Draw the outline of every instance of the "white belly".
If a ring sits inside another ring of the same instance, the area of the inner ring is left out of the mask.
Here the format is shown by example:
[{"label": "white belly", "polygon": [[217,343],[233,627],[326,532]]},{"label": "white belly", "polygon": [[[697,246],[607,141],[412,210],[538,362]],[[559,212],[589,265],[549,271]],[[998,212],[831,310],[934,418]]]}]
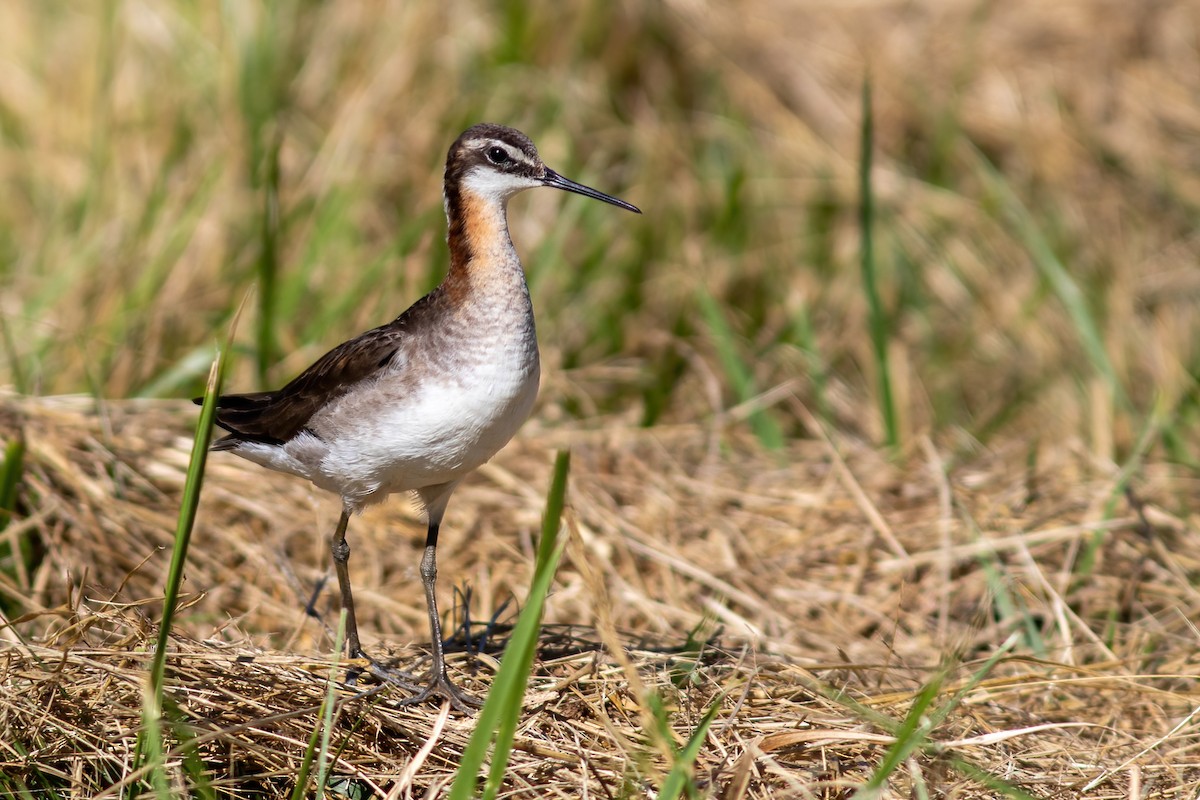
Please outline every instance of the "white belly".
[{"label": "white belly", "polygon": [[451,482],[486,462],[507,443],[530,415],[539,384],[535,373],[517,382],[496,381],[486,385],[463,386],[432,382],[421,387],[413,404],[401,403],[361,425],[354,439],[342,438],[333,444],[322,466],[335,480],[346,480],[377,484],[375,491],[392,492]]},{"label": "white belly", "polygon": [[349,507],[356,508],[384,500],[388,494],[455,482],[488,461],[509,441],[530,414],[537,394],[540,372],[535,349],[533,361],[500,358],[454,376],[431,376],[422,382],[386,379],[344,396],[314,416],[309,428],[281,446],[244,442],[234,451],[239,455],[273,469],[307,478],[320,488],[339,494]]}]

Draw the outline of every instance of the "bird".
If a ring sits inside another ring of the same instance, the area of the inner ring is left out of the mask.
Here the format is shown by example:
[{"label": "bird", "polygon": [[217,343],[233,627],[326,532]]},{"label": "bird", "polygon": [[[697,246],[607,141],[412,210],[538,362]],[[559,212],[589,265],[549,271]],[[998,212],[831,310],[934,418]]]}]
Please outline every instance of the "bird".
[{"label": "bird", "polygon": [[428,520],[420,568],[431,634],[431,665],[427,678],[404,703],[440,698],[462,712],[480,701],[457,687],[448,676],[436,596],[436,552],[440,526],[449,501],[461,481],[502,449],[531,414],[540,383],[540,358],[532,303],[523,268],[508,229],[508,200],[528,188],[549,187],[583,195],[640,214],[635,205],[571,180],[546,166],[530,138],[514,128],[483,122],[466,129],[449,148],[444,173],[443,195],[450,260],[444,280],[395,319],[336,346],[279,390],[218,396],[215,422],[228,433],[211,445],[267,468],[305,478],[317,487],[339,496],[343,508],[330,542],[345,621],[345,647],[350,659],[369,659],[361,645],[348,566],[351,549],[346,537],[350,517],[396,493],[414,493]]}]

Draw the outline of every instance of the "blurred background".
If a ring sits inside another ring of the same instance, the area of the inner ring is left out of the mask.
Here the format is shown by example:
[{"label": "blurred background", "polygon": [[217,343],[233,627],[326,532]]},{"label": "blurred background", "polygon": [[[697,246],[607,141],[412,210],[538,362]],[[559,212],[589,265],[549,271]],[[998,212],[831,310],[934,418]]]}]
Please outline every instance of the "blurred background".
[{"label": "blurred background", "polygon": [[642,218],[557,192],[529,192],[513,202],[509,216],[534,296],[545,367],[538,421],[656,425],[722,420],[748,425],[766,447],[808,434],[804,411],[870,443],[906,446],[925,433],[956,453],[1003,440],[1077,440],[1105,459],[1158,447],[1167,458],[1195,463],[1197,416],[1200,170],[1200,6],[1190,1],[1110,2],[812,0],[508,2],[67,2],[6,2],[0,44],[0,382],[22,393],[185,398],[197,394],[237,306],[248,296],[230,387],[245,391],[284,382],[335,343],[392,318],[439,281],[447,265],[440,186],[446,149],[462,129],[483,120],[527,131],[553,169],[641,206]]},{"label": "blurred background", "polygon": [[[496,0],[275,0],[8,0],[0,5],[0,596],[0,648],[7,644],[0,696],[0,794],[66,786],[87,797],[133,779],[129,759],[141,721],[140,651],[154,627],[189,459],[197,396],[242,304],[227,389],[244,392],[281,385],[337,343],[392,319],[440,281],[447,267],[441,179],[448,146],[473,122],[499,122],[528,132],[552,169],[640,206],[642,217],[559,191],[527,191],[510,204],[510,223],[533,293],[544,365],[538,409],[516,440],[454,495],[438,554],[448,631],[469,619],[507,621],[528,587],[553,450],[571,447],[570,533],[545,620],[604,640],[574,662],[538,658],[562,703],[519,734],[549,737],[517,758],[532,788],[557,779],[574,798],[582,772],[556,772],[548,752],[578,753],[595,797],[645,793],[663,762],[704,739],[695,774],[712,795],[841,797],[905,764],[890,796],[1031,797],[999,789],[1008,779],[1053,796],[1196,796],[1197,680],[1200,313],[1200,3],[1195,0]],[[333,638],[300,611],[309,602],[334,619],[328,543],[337,502],[303,482],[227,457],[210,459],[174,644],[195,719],[225,729],[204,745],[226,777],[295,775],[313,723],[294,715],[298,685],[320,688]],[[425,528],[414,508],[393,500],[352,523],[354,583],[368,648],[419,663],[428,631],[417,572]],[[390,782],[427,735],[364,714],[344,758]],[[634,711],[643,680],[680,706],[671,723]],[[424,769],[431,787],[459,761],[443,740]],[[723,703],[729,715],[694,741],[706,709]],[[869,731],[904,733],[896,750]],[[83,396],[25,402],[8,394]],[[622,673],[623,644],[640,660]]]}]

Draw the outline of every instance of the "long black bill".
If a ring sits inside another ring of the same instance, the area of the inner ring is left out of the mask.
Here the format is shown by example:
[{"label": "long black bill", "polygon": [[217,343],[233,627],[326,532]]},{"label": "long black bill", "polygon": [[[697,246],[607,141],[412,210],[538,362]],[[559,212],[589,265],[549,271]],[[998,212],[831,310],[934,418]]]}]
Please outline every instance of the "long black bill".
[{"label": "long black bill", "polygon": [[543,185],[583,195],[595,199],[603,201],[636,213],[642,213],[637,207],[627,202],[570,180],[547,167],[542,181]]}]

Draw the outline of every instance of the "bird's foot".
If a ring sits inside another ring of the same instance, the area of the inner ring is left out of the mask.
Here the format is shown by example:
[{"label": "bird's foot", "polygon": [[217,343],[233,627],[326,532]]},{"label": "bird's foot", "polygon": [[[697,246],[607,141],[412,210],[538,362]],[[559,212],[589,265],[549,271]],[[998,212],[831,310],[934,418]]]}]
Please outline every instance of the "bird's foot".
[{"label": "bird's foot", "polygon": [[347,666],[345,683],[350,686],[357,685],[358,678],[365,674],[369,675],[382,683],[396,685],[407,691],[412,692],[421,691],[424,687],[420,678],[409,673],[386,665],[360,649],[359,651],[348,655],[348,661],[355,662]]},{"label": "bird's foot", "polygon": [[350,659],[363,663],[352,665],[347,671],[346,684],[353,686],[361,675],[368,674],[382,683],[398,686],[413,695],[396,703],[401,706],[416,705],[435,698],[448,700],[454,710],[467,715],[483,705],[482,699],[460,689],[451,681],[444,668],[433,668],[424,681],[411,673],[384,665],[364,652],[360,651]]},{"label": "bird's foot", "polygon": [[435,667],[429,674],[427,683],[422,687],[414,687],[416,691],[414,695],[399,702],[399,705],[413,705],[421,703],[433,698],[440,698],[448,701],[455,710],[464,714],[469,714],[483,706],[483,700],[458,688],[450,679],[444,668],[439,669]]}]

